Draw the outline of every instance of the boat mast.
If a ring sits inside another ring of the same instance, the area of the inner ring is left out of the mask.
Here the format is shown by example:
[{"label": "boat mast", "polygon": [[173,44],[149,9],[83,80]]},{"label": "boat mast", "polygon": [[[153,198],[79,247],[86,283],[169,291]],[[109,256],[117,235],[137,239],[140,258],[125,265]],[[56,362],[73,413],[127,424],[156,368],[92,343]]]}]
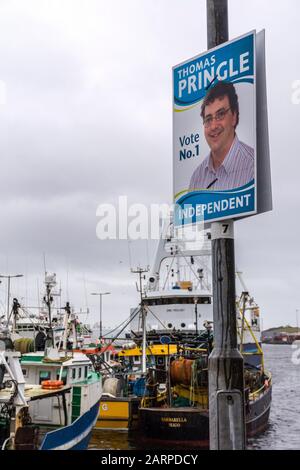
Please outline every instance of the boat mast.
[{"label": "boat mast", "polygon": [[[186,249],[185,242],[188,241],[183,239],[181,244],[176,234],[174,234],[173,225],[171,220],[167,219],[165,222],[164,229],[160,237],[157,247],[153,265],[152,265],[148,279],[147,290],[152,291],[158,291],[159,287],[160,275],[159,275],[162,262],[167,258],[175,258],[177,269],[177,281],[181,281],[180,270],[180,259],[196,256],[197,257],[211,256],[211,247],[204,246],[200,249]],[[170,243],[172,247],[170,250]]]},{"label": "boat mast", "polygon": [[51,294],[52,289],[56,284],[56,274],[50,275],[49,276],[46,271],[45,276],[46,294],[43,299],[47,307],[48,311],[48,315],[49,329],[48,334],[49,342],[51,342],[51,346],[54,347],[54,339],[52,325],[51,309],[51,305],[53,301],[53,297]]},{"label": "boat mast", "polygon": [[68,329],[68,323],[71,313],[70,305],[69,302],[66,302],[66,306],[64,308],[65,312],[64,317],[64,325],[63,344],[63,350],[66,350],[67,348]]},{"label": "boat mast", "polygon": [[17,329],[17,323],[18,311],[20,307],[20,305],[17,298],[14,298],[13,300],[12,313],[13,317],[12,322],[12,332],[15,333]]},{"label": "boat mast", "polygon": [[145,273],[149,271],[149,267],[146,269],[139,267],[135,270],[131,269],[131,272],[139,275],[139,287],[137,287],[138,292],[140,292],[140,304],[142,320],[142,335],[143,333],[142,340],[142,375],[146,375],[146,346],[147,348],[146,339],[146,321],[147,311],[144,304],[144,299],[142,285],[142,279],[145,279]]}]

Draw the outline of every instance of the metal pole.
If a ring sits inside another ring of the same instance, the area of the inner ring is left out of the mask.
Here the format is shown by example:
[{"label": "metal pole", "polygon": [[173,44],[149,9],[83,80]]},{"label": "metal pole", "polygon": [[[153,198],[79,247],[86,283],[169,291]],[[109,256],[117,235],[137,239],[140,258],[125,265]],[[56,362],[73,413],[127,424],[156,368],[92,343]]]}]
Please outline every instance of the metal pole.
[{"label": "metal pole", "polygon": [[143,375],[145,375],[147,371],[147,364],[146,357],[147,349],[146,351],[147,345],[146,325],[146,321],[147,311],[145,307],[144,302],[142,287],[142,277],[143,273],[147,272],[149,269],[143,269],[139,267],[135,270],[131,269],[131,272],[139,275],[139,289],[141,302],[140,303],[141,307],[142,321],[142,358],[141,371]]},{"label": "metal pole", "polygon": [[99,330],[99,336],[100,344],[102,339],[103,334],[102,325],[102,296],[110,294],[110,292],[93,292],[95,293],[91,293],[91,295],[99,296],[99,304],[100,310],[99,312],[100,316],[99,321],[100,319]]},{"label": "metal pole", "polygon": [[196,336],[198,336],[198,314],[197,303],[197,299],[195,299],[195,324],[196,332]]},{"label": "metal pole", "polygon": [[99,338],[101,343],[102,339],[102,294],[99,295],[100,299],[100,338]]},{"label": "metal pole", "polygon": [[146,373],[146,350],[147,346],[146,327],[146,311],[142,294],[142,275],[144,271],[141,268],[139,271],[139,279],[141,298],[141,302],[142,322],[142,374],[145,375]]},{"label": "metal pole", "polygon": [[145,375],[147,371],[146,366],[146,350],[147,346],[146,331],[146,310],[143,304],[142,303],[141,309],[142,307],[142,329],[143,333],[142,342],[142,374]]},{"label": "metal pole", "polygon": [[47,285],[46,288],[46,304],[48,308],[48,314],[49,328],[48,333],[49,339],[49,343],[51,343],[51,346],[49,346],[54,348],[54,338],[52,326],[51,306],[52,301],[53,299],[51,296],[51,290],[50,285]]},{"label": "metal pole", "polygon": [[227,0],[207,0],[207,38],[208,50],[224,42],[228,41],[228,4]]},{"label": "metal pole", "polygon": [[[237,347],[237,332],[235,286],[234,236],[233,227],[233,221],[229,220],[224,223],[212,223],[213,304],[214,334],[214,348],[209,358],[209,414],[210,436],[210,449],[221,450],[230,449],[234,450],[245,449],[245,421],[244,398],[244,381],[243,358]],[[207,0],[207,40],[209,49],[218,45],[228,40],[228,7],[227,0]]]},{"label": "metal pole", "polygon": [[8,291],[7,306],[7,323],[9,320],[9,314],[10,316],[9,307],[10,291],[10,276],[8,276]]}]

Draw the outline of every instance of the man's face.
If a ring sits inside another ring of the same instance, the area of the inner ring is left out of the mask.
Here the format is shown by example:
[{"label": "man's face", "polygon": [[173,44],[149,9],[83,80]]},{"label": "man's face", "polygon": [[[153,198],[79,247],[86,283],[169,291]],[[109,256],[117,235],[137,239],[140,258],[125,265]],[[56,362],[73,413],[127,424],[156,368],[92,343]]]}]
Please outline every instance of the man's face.
[{"label": "man's face", "polygon": [[[219,152],[223,150],[229,151],[229,148],[233,140],[235,133],[235,127],[237,120],[236,113],[231,112],[228,96],[224,96],[223,98],[218,98],[214,101],[206,106],[204,112],[204,119],[212,116],[213,118],[208,127],[204,127],[205,138],[212,152]],[[227,111],[222,119],[218,120],[215,118],[217,112]]]}]

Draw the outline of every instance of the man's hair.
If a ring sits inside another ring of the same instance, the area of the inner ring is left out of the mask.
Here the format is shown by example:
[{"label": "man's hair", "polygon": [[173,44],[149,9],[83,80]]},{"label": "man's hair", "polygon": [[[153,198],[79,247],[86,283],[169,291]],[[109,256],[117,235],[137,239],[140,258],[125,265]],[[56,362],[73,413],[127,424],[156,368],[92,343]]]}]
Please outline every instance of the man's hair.
[{"label": "man's hair", "polygon": [[209,89],[205,97],[201,107],[201,116],[204,120],[205,108],[206,106],[212,103],[217,99],[222,98],[228,96],[230,108],[233,114],[235,111],[237,119],[235,127],[237,127],[239,120],[239,106],[238,97],[234,85],[230,82],[223,81],[219,81],[216,85]]}]

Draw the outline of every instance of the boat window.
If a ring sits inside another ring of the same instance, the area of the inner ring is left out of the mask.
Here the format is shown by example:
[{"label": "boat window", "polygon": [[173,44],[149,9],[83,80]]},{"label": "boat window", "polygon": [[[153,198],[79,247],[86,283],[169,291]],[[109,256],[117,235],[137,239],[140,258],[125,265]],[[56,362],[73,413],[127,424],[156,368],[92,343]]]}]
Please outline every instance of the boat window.
[{"label": "boat window", "polygon": [[51,378],[51,371],[42,371],[42,369],[39,373],[39,383],[40,385],[42,381],[46,380],[50,380]]},{"label": "boat window", "polygon": [[81,378],[81,374],[82,370],[81,372],[81,367],[79,367],[78,370],[78,378]]},{"label": "boat window", "polygon": [[181,327],[184,328],[186,327],[186,324],[185,323],[181,323]]},{"label": "boat window", "polygon": [[24,369],[26,368],[22,369],[22,371],[24,378],[28,377],[28,369]]},{"label": "boat window", "polygon": [[168,323],[167,327],[168,325],[168,328],[172,328],[173,324],[172,326],[172,323]]},{"label": "boat window", "polygon": [[151,299],[147,299],[147,305],[151,306],[156,305],[162,305],[181,304],[194,304],[195,302],[195,297],[197,300],[197,304],[210,304],[211,302],[211,298],[209,297],[201,297],[190,296],[186,297],[175,297],[165,298]]},{"label": "boat window", "polygon": [[75,379],[76,377],[76,370],[74,367],[72,370],[72,379]]},{"label": "boat window", "polygon": [[[67,369],[65,368],[63,368],[62,373],[61,380],[62,380],[64,385],[66,385],[67,381]],[[57,369],[56,374],[56,379],[59,380],[60,374],[60,369]]]},{"label": "boat window", "polygon": [[162,356],[158,356],[156,361],[157,363],[157,365],[164,365],[165,363],[165,358]]},{"label": "boat window", "polygon": [[87,378],[88,374],[88,366],[85,366],[84,371],[84,377]]}]

